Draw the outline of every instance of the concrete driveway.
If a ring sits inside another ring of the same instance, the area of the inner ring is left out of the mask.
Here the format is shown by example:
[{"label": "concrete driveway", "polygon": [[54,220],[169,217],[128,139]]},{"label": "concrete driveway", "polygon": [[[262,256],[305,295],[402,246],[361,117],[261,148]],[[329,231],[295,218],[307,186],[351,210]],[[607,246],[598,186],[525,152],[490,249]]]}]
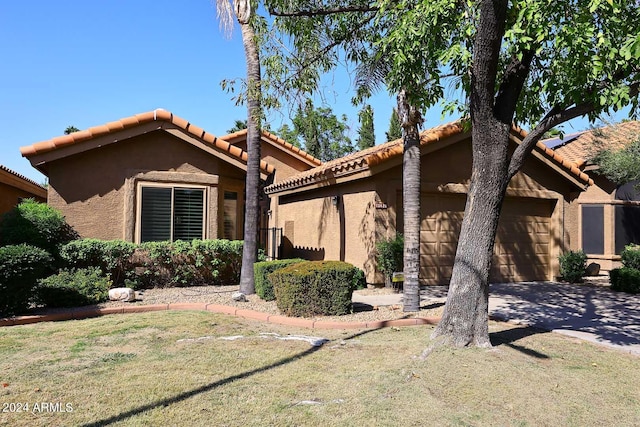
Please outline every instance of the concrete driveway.
[{"label": "concrete driveway", "polygon": [[[495,318],[549,330],[635,354],[640,356],[640,296],[611,291],[607,286],[575,285],[549,282],[527,282],[523,283],[490,284],[489,312]],[[372,305],[390,305],[402,303],[402,294],[370,296],[360,296],[356,298],[354,293],[354,301]],[[421,291],[421,300],[430,303],[445,302],[448,287],[433,286]]]},{"label": "concrete driveway", "polygon": [[494,284],[490,285],[490,314],[497,318],[538,327],[640,355],[640,296],[611,291],[608,287],[564,284],[544,282]]}]

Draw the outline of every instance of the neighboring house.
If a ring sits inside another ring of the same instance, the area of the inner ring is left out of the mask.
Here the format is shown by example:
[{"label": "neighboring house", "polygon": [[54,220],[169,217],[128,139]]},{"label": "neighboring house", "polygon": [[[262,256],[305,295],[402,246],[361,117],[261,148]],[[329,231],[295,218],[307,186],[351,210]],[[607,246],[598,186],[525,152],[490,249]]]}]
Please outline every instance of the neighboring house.
[{"label": "neighboring house", "polygon": [[[136,242],[201,238],[243,239],[244,197],[247,153],[241,148],[242,136],[237,135],[232,139],[238,146],[215,136],[165,110],[154,110],[21,148],[22,154],[39,170],[49,178],[48,203],[62,212],[71,226],[83,236],[104,239],[120,239]],[[261,178],[266,182],[278,182],[280,172],[285,176],[318,166],[319,162],[299,150],[293,150],[283,141],[265,133],[262,149],[281,170],[276,171],[274,165],[261,160]]]},{"label": "neighboring house", "polygon": [[0,165],[0,215],[9,211],[19,204],[22,199],[29,198],[43,202],[47,200],[47,189],[33,181],[15,172],[10,169]]},{"label": "neighboring house", "polygon": [[[384,281],[375,270],[375,243],[403,232],[402,211],[402,140],[397,140],[337,159],[268,186],[265,190],[271,199],[272,212],[269,226],[283,229],[283,257],[300,256],[311,258],[344,260],[364,269],[369,283]],[[574,201],[593,181],[574,165],[543,145],[538,143],[519,173],[512,179],[508,187],[500,220],[491,275],[492,281],[553,280],[558,274],[558,256],[579,237],[569,232],[566,216]],[[457,122],[421,132],[422,175],[420,283],[425,284],[447,284],[450,278],[470,180],[472,156],[470,133]],[[525,135],[524,131],[514,128],[511,133],[511,148],[515,149]]]},{"label": "neighboring house", "polygon": [[602,149],[619,149],[640,137],[640,122],[630,121],[615,125],[583,132],[567,136],[563,139],[555,139],[543,141],[547,146],[551,147],[564,158],[573,162],[593,179],[594,183],[586,191],[579,193],[569,212],[568,226],[572,235],[577,237],[571,240],[571,249],[583,249],[587,254],[590,262],[598,262],[603,270],[609,270],[618,266],[621,252],[627,243],[640,243],[640,195],[635,189],[636,182],[623,185],[617,185],[598,173],[598,166],[590,160]]}]

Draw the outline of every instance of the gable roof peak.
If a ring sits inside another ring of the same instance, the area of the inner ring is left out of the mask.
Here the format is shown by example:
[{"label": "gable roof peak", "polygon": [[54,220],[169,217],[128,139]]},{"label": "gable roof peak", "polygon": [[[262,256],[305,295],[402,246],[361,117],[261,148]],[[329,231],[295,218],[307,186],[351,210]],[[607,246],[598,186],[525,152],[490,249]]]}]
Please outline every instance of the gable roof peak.
[{"label": "gable roof peak", "polygon": [[[58,150],[70,146],[80,146],[84,142],[94,139],[153,122],[166,122],[180,129],[191,136],[197,138],[205,143],[246,164],[247,158],[247,153],[223,139],[217,137],[164,109],[159,108],[154,110],[127,117],[66,135],[55,137],[51,139],[20,148],[22,156],[28,158]],[[260,167],[265,173],[270,174],[274,172],[274,167],[261,160]]]}]

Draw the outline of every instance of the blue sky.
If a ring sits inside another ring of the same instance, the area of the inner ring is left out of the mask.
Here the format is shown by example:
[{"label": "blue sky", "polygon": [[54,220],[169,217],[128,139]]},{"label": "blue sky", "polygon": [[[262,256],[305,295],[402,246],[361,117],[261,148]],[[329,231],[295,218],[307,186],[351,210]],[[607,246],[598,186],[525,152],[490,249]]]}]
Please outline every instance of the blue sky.
[{"label": "blue sky", "polygon": [[[235,106],[231,95],[220,89],[222,79],[242,78],[246,72],[240,32],[236,27],[230,39],[224,36],[219,26],[214,2],[205,0],[55,0],[4,1],[0,9],[0,56],[4,62],[0,72],[0,163],[38,182],[44,182],[44,177],[20,155],[19,148],[63,134],[66,127],[71,125],[83,129],[158,108],[164,108],[216,135],[224,135],[235,120],[246,118],[246,107]],[[355,142],[358,127],[357,108],[350,105],[349,76],[337,75],[326,80],[331,89],[324,98],[337,115],[346,114],[351,128],[350,136]],[[370,102],[374,110],[377,141],[382,143],[396,99],[383,92],[375,96]],[[271,128],[276,129],[288,119],[289,111],[270,114]],[[441,123],[440,113],[435,109],[427,115],[425,128]],[[567,133],[586,128],[586,122],[567,128]]]}]

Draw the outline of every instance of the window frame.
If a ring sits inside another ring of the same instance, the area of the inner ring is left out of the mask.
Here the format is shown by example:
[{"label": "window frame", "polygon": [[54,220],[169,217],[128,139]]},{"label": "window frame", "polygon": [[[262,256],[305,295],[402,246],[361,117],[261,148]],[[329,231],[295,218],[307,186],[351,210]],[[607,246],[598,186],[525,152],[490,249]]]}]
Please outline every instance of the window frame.
[{"label": "window frame", "polygon": [[137,244],[142,243],[142,192],[144,187],[163,188],[171,189],[171,212],[170,235],[169,241],[174,241],[175,199],[175,189],[191,189],[202,190],[203,201],[202,224],[201,240],[208,238],[209,228],[209,217],[208,213],[209,197],[209,187],[205,185],[182,183],[138,181],[136,187],[136,206],[135,239]]}]

